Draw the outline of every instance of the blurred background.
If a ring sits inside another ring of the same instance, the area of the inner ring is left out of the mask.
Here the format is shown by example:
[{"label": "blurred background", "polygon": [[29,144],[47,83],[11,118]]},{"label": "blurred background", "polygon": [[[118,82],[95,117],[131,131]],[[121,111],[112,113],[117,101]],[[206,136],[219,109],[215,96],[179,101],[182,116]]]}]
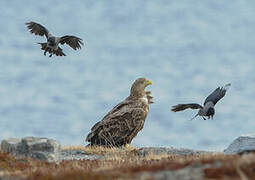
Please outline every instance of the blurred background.
[{"label": "blurred background", "polygon": [[[146,89],[152,91],[155,103],[151,107],[144,128],[132,142],[132,146],[170,146],[209,150],[224,150],[234,138],[240,135],[254,133],[255,120],[252,115],[255,111],[254,100],[255,76],[254,72],[255,62],[254,44],[255,40],[255,1],[220,1],[216,2],[208,0],[200,1],[134,0],[125,1],[111,0],[104,1],[86,0],[69,1],[69,0],[20,1],[0,0],[0,7],[0,113],[0,140],[10,137],[41,136],[57,139],[64,145],[86,145],[85,139],[91,127],[118,103],[125,99],[129,94],[130,87],[136,78],[145,77],[152,80],[154,84]],[[52,57],[44,56],[37,42],[46,42],[44,37],[31,35],[23,24],[30,21],[34,21],[40,23],[50,30],[55,36],[74,35],[84,39],[85,45],[80,51],[73,51],[69,46],[62,46],[67,57]],[[227,83],[233,83],[226,96],[216,106],[216,114],[213,120],[204,121],[201,117],[189,122],[188,120],[198,112],[190,110],[178,113],[174,113],[170,111],[171,106],[180,103],[196,102],[202,104],[207,96],[216,88]]]}]

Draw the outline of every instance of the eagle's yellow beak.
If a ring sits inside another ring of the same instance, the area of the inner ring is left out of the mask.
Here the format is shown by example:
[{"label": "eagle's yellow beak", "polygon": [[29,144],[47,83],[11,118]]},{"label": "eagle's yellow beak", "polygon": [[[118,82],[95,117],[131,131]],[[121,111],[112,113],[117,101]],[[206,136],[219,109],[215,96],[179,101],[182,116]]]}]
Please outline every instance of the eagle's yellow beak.
[{"label": "eagle's yellow beak", "polygon": [[147,83],[148,85],[152,85],[153,84],[151,80],[147,80]]}]

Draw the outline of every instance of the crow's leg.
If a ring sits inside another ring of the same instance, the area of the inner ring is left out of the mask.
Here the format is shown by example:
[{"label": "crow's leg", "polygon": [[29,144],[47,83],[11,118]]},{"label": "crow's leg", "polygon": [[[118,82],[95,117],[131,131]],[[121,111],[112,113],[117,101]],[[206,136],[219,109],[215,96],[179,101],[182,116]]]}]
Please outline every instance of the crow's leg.
[{"label": "crow's leg", "polygon": [[202,115],[203,120],[205,120],[207,119],[203,116]]},{"label": "crow's leg", "polygon": [[52,57],[53,54],[52,53],[48,56],[51,57]]},{"label": "crow's leg", "polygon": [[48,51],[44,51],[44,56],[46,56],[46,52]]}]

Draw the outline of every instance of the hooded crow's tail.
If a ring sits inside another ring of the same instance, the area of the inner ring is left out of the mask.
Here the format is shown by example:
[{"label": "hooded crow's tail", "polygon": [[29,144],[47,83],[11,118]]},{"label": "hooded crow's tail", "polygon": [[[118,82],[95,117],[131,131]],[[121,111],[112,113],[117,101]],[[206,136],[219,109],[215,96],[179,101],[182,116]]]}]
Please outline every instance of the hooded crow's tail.
[{"label": "hooded crow's tail", "polygon": [[45,51],[45,53],[48,52],[51,54],[55,54],[57,56],[66,56],[66,53],[65,55],[60,47],[59,46],[57,50],[54,50],[48,47],[47,48],[47,43],[37,43],[41,45],[41,49]]}]

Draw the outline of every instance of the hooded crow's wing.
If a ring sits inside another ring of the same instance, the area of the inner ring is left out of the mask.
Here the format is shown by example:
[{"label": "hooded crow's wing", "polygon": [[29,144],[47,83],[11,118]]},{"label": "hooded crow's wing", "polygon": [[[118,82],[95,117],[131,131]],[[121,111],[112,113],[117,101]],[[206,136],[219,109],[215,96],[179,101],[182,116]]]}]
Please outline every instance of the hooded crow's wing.
[{"label": "hooded crow's wing", "polygon": [[53,50],[51,48],[47,47],[47,43],[37,43],[41,45],[41,49],[45,51],[44,55],[46,55],[46,51],[47,52],[51,54],[53,53]]},{"label": "hooded crow's wing", "polygon": [[208,102],[212,102],[214,105],[221,99],[225,96],[226,92],[231,85],[230,83],[228,84],[227,84],[223,87],[219,87],[212,92],[206,99],[204,103],[204,105]]},{"label": "hooded crow's wing", "polygon": [[59,46],[58,49],[53,51],[53,53],[57,56],[66,56],[63,52],[61,48]]},{"label": "hooded crow's wing", "polygon": [[171,107],[173,108],[171,110],[175,112],[182,111],[188,108],[195,109],[200,109],[204,108],[200,105],[195,103],[192,103],[188,104],[179,104]]},{"label": "hooded crow's wing", "polygon": [[43,36],[45,35],[48,40],[49,31],[43,26],[37,23],[31,21],[31,22],[26,23],[27,27],[30,32],[31,33],[37,35]]},{"label": "hooded crow's wing", "polygon": [[74,36],[72,36],[66,35],[68,36],[64,36],[60,38],[60,42],[62,45],[66,43],[67,44],[72,48],[75,50],[80,49],[81,49],[81,45],[83,45],[82,39]]},{"label": "hooded crow's wing", "polygon": [[47,51],[47,43],[37,43],[41,45],[41,49]]}]

